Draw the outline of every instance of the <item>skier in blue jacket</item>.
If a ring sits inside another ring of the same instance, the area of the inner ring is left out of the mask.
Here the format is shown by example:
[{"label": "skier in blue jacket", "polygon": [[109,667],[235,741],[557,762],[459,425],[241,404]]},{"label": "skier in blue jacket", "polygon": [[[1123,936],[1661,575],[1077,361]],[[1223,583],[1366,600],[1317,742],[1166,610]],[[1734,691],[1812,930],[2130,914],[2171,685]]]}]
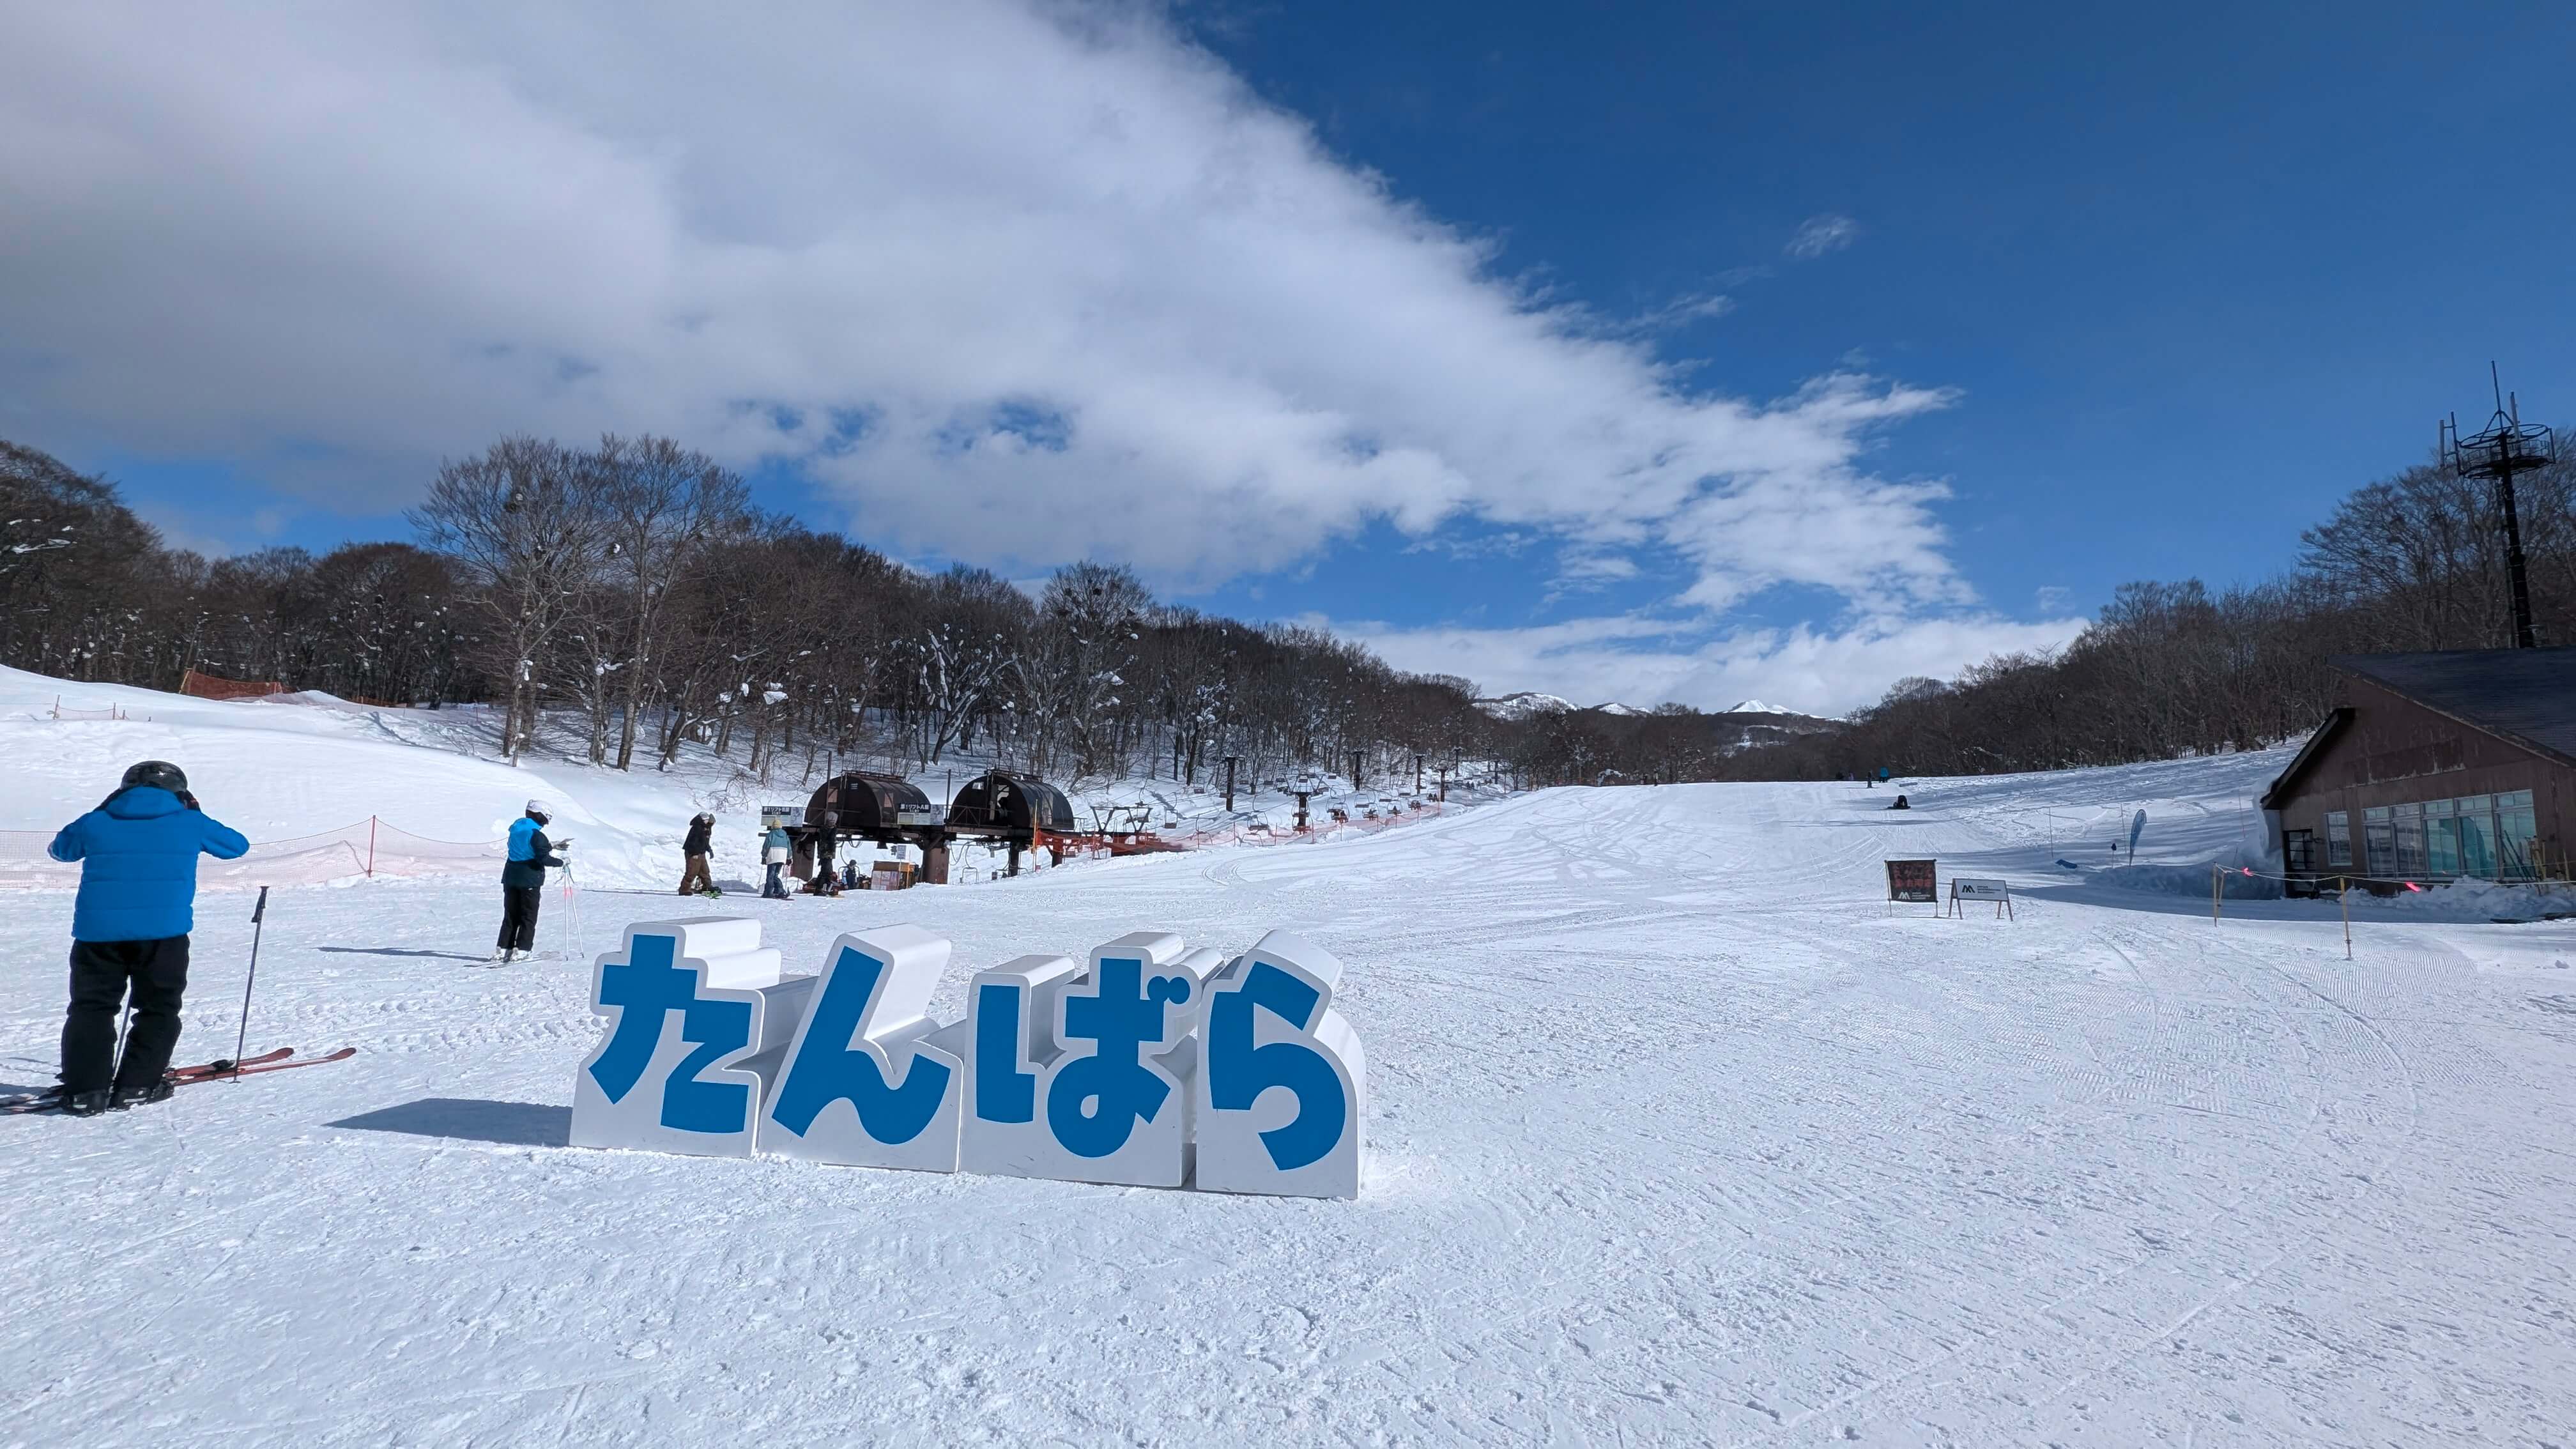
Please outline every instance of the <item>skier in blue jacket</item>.
[{"label": "skier in blue jacket", "polygon": [[546,868],[563,868],[567,863],[554,852],[572,845],[571,839],[551,843],[542,829],[551,819],[542,802],[531,800],[523,816],[508,828],[507,861],[503,872],[504,916],[492,962],[497,965],[509,964],[516,957],[531,957]]},{"label": "skier in blue jacket", "polygon": [[[52,859],[83,866],[75,907],[68,1012],[61,1040],[60,1091],[65,1112],[81,1116],[168,1098],[172,1089],[164,1075],[181,1030],[180,1008],[186,984],[198,854],[233,860],[247,852],[246,838],[202,813],[181,769],[164,761],[144,761],[126,771],[117,792],[61,830],[48,847]],[[117,1056],[117,1015],[129,1003],[133,1012],[120,1061]]]}]

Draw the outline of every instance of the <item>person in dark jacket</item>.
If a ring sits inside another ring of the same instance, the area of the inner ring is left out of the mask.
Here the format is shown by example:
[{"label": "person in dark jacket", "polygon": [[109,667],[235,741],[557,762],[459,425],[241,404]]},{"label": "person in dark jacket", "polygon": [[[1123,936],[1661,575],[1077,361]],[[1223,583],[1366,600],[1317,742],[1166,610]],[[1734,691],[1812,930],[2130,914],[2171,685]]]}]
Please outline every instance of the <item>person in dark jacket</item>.
[{"label": "person in dark jacket", "polygon": [[512,823],[508,838],[508,859],[503,872],[504,914],[493,963],[504,964],[533,954],[533,939],[542,896],[545,869],[562,867],[567,863],[554,852],[570,846],[571,840],[551,842],[542,829],[551,819],[541,802],[530,801],[522,818]]},{"label": "person in dark jacket", "polygon": [[[167,1066],[181,1031],[180,1009],[186,984],[198,855],[234,860],[247,852],[246,838],[202,813],[180,769],[164,761],[144,761],[126,771],[119,788],[93,810],[63,827],[48,847],[53,860],[83,865],[75,907],[68,1011],[61,1039],[60,1091],[66,1112],[84,1116],[168,1098]],[[129,1003],[133,1012],[120,1061],[117,1056],[117,1015]]]},{"label": "person in dark jacket", "polygon": [[715,818],[709,813],[699,813],[693,820],[685,839],[683,848],[685,860],[684,875],[677,892],[682,895],[703,894],[714,895],[716,891],[711,875],[711,833]]}]

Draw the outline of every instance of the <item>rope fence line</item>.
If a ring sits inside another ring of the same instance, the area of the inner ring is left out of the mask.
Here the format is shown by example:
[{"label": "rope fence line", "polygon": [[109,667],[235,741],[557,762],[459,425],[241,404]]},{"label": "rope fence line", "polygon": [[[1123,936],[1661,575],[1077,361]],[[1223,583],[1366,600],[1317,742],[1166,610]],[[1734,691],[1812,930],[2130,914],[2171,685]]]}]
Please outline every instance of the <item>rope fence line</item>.
[{"label": "rope fence line", "polygon": [[[506,841],[458,842],[414,834],[370,816],[366,820],[318,833],[252,843],[245,855],[235,860],[199,859],[199,885],[226,888],[325,883],[352,879],[413,878],[489,871],[505,859]],[[55,831],[0,831],[0,889],[68,888],[78,883],[81,865],[54,861],[47,852]]]},{"label": "rope fence line", "polygon": [[[2310,883],[2322,888],[2326,881],[2333,881],[2341,916],[2347,960],[2353,959],[2349,891],[2354,884],[2402,887],[2410,893],[2423,894],[2426,887],[2417,880],[2398,877],[2382,877],[2350,872],[2314,873],[2297,876],[2259,872],[2248,866],[2231,867],[2212,865],[2212,922],[2222,920],[2225,882],[2230,876],[2279,882],[2286,888],[2291,883]],[[2489,880],[2484,877],[2458,876],[2436,882],[2447,886],[2468,879],[2501,886],[2526,886],[2553,893],[2566,883],[2537,876],[2520,880]]]}]

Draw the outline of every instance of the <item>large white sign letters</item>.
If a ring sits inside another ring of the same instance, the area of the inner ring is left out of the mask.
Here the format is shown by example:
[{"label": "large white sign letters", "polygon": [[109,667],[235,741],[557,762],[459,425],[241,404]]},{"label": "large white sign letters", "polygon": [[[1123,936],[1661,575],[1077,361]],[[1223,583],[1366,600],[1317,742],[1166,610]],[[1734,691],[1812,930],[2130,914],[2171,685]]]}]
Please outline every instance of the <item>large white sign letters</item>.
[{"label": "large white sign letters", "polygon": [[928,1014],[951,951],[948,941],[909,925],[840,936],[816,976],[784,976],[752,919],[704,918],[637,925],[594,968],[593,1009],[608,1027],[577,1075],[571,1137],[576,1145],[718,1155],[773,1154],[830,1163],[1277,1195],[1356,1198],[1365,1111],[1365,1057],[1358,1037],[1332,1005],[1342,968],[1329,952],[1276,930],[1235,960],[1163,932],[1135,932],[1094,949],[1086,966],[1063,956],[1025,956],[976,974],[969,982],[965,1020],[942,1024]]}]

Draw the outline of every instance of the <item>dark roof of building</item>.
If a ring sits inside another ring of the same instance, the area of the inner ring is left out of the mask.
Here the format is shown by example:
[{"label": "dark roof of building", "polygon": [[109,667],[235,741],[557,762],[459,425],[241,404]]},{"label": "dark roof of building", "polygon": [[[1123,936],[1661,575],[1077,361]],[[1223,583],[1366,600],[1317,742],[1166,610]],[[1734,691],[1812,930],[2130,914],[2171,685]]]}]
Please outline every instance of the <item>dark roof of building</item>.
[{"label": "dark roof of building", "polygon": [[2330,711],[2327,717],[2309,736],[2287,767],[2277,777],[2258,802],[2262,809],[2279,808],[2276,802],[2288,785],[2301,775],[2322,752],[2326,746],[2352,719],[2354,712],[2350,707],[2339,707]]},{"label": "dark roof of building", "polygon": [[2330,661],[2336,668],[2382,686],[2418,704],[2524,748],[2576,765],[2576,648],[2420,652],[2339,657]]},{"label": "dark roof of building", "polygon": [[[2334,657],[2331,666],[2381,686],[2428,709],[2507,742],[2568,765],[2576,765],[2576,648],[2422,652]],[[2261,798],[2262,807],[2269,810],[2354,716],[2350,707],[2331,711]]]}]

